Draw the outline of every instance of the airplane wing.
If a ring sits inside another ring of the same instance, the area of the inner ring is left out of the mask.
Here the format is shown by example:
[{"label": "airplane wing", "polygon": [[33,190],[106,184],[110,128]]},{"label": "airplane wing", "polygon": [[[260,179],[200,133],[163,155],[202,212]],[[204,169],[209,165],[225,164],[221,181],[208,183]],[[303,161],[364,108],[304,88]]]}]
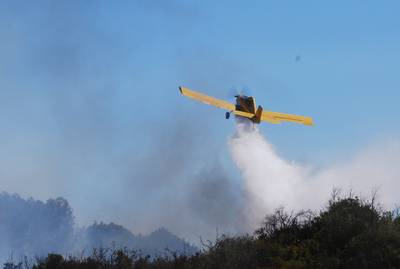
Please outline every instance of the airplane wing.
[{"label": "airplane wing", "polygon": [[[181,94],[201,102],[221,108],[229,111],[239,116],[246,117],[251,119],[255,117],[255,114],[237,110],[236,109],[235,105],[226,101],[215,98],[189,89],[184,87],[179,87]],[[280,123],[283,121],[293,122],[302,124],[307,125],[313,125],[313,119],[310,117],[294,115],[268,111],[262,111],[261,120],[264,121],[276,124]]]},{"label": "airplane wing", "polygon": [[295,115],[268,111],[263,111],[262,113],[261,120],[264,121],[277,124],[281,122],[281,121],[285,121],[297,123],[307,125],[313,125],[313,120],[311,117]]},{"label": "airplane wing", "polygon": [[195,91],[190,90],[187,88],[183,87],[179,87],[180,91],[183,95],[194,99],[204,103],[228,110],[229,111],[234,111],[235,109],[235,105],[226,101],[211,97]]}]

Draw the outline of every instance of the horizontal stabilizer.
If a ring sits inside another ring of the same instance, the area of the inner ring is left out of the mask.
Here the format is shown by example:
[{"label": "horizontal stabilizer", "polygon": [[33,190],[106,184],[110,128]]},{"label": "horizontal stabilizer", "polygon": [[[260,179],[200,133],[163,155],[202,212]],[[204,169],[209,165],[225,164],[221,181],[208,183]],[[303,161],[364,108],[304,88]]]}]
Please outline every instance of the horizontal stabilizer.
[{"label": "horizontal stabilizer", "polygon": [[233,112],[235,115],[245,117],[251,119],[255,116],[253,113],[246,112],[237,110],[234,110]]},{"label": "horizontal stabilizer", "polygon": [[263,111],[261,119],[262,121],[266,121],[272,123],[280,123],[281,121],[292,122],[307,125],[313,125],[313,120],[311,117],[295,115],[268,111]]}]

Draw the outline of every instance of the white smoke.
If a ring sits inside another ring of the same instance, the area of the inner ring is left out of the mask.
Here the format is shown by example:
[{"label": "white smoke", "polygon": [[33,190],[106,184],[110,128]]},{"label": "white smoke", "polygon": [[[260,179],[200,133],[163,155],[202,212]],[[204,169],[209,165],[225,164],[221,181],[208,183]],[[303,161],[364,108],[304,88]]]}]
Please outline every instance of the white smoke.
[{"label": "white smoke", "polygon": [[347,191],[351,190],[362,197],[369,197],[373,191],[377,191],[379,200],[384,208],[394,208],[400,200],[397,189],[400,185],[400,145],[398,141],[386,141],[378,145],[370,147],[366,150],[350,158],[344,158],[341,163],[333,164],[327,168],[319,170],[313,169],[309,166],[288,161],[278,156],[272,145],[267,141],[256,127],[239,121],[234,136],[229,139],[229,146],[232,157],[243,177],[247,204],[244,209],[245,226],[248,232],[258,227],[265,215],[278,207],[284,206],[289,210],[310,209],[317,210],[321,208],[329,197],[334,188],[340,188]]}]

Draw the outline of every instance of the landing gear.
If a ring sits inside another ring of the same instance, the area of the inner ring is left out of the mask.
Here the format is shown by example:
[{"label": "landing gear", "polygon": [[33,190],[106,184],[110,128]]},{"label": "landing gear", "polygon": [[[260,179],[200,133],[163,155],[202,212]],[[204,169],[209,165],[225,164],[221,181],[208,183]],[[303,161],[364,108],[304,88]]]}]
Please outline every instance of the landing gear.
[{"label": "landing gear", "polygon": [[226,112],[225,114],[225,118],[228,119],[230,118],[230,112]]}]

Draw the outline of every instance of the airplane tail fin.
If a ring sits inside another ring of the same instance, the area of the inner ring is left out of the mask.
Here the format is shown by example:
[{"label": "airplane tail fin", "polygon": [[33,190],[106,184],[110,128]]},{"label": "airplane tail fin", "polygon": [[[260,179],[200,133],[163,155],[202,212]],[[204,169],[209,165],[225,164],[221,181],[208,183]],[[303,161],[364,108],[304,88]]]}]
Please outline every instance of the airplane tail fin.
[{"label": "airplane tail fin", "polygon": [[254,118],[254,122],[258,124],[261,122],[262,112],[263,112],[263,108],[259,105],[256,111]]}]

